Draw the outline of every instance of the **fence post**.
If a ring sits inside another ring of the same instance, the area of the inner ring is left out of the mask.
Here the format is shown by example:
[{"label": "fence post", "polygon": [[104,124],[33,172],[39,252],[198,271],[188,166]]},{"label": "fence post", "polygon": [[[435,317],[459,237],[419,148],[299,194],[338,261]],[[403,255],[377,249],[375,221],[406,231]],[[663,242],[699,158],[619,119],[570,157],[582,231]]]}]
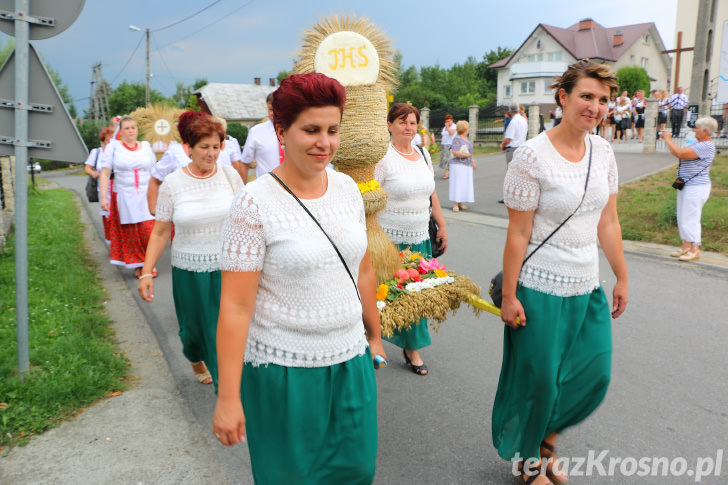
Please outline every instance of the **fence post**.
[{"label": "fence post", "polygon": [[478,129],[478,123],[479,105],[471,105],[469,108],[469,128],[470,126],[468,138],[470,142],[474,145],[475,140]]},{"label": "fence post", "polygon": [[420,109],[420,117],[422,125],[422,126],[425,130],[430,131],[429,127],[430,123],[430,108],[428,107],[424,107]]},{"label": "fence post", "polygon": [[653,97],[647,98],[647,105],[645,111],[645,124],[643,140],[643,153],[653,153],[656,151],[657,129],[658,105],[658,99]]},{"label": "fence post", "polygon": [[540,123],[540,106],[534,103],[528,106],[528,128],[527,139],[533,138],[535,136],[539,133]]}]

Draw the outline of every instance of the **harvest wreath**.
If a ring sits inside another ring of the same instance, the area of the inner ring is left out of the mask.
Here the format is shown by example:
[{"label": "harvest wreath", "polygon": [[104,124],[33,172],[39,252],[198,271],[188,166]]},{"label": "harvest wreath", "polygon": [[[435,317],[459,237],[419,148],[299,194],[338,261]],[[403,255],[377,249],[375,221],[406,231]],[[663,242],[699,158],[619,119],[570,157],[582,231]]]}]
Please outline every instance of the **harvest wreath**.
[{"label": "harvest wreath", "polygon": [[[399,253],[401,266],[392,278],[379,285],[376,292],[383,337],[392,337],[394,330],[405,330],[418,321],[414,318],[427,318],[433,323],[433,327],[437,331],[449,312],[455,313],[462,302],[468,302],[472,295],[480,295],[480,288],[469,278],[447,270],[445,266],[435,258],[427,259],[420,254],[406,250]],[[480,312],[480,308],[472,307],[477,316]]]}]

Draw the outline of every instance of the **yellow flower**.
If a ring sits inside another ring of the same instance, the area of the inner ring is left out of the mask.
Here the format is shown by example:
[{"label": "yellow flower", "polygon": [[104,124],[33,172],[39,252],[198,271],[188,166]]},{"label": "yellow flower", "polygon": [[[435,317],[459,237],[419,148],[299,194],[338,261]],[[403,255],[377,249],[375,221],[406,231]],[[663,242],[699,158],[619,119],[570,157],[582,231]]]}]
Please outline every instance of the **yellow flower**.
[{"label": "yellow flower", "polygon": [[435,275],[440,278],[448,276],[448,273],[445,271],[437,269],[438,270],[434,270]]},{"label": "yellow flower", "polygon": [[374,191],[380,188],[380,184],[375,180],[373,179],[363,183],[358,183],[357,185],[359,189],[362,194],[367,192]]},{"label": "yellow flower", "polygon": [[412,254],[410,258],[411,261],[414,261],[418,259],[420,259],[423,257],[418,253],[412,253]]},{"label": "yellow flower", "polygon": [[377,300],[381,301],[385,300],[388,294],[389,289],[388,285],[384,284],[381,284],[377,289],[376,296]]}]

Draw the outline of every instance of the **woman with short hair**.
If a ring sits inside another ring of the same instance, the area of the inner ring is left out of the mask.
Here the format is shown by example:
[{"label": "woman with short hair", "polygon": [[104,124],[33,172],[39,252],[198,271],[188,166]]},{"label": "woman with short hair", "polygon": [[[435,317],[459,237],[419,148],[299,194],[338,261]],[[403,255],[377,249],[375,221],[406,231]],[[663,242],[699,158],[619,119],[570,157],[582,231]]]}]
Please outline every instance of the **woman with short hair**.
[{"label": "woman with short hair", "polygon": [[473,145],[468,138],[469,128],[469,122],[462,120],[457,122],[456,127],[457,135],[453,138],[452,147],[452,157],[449,163],[450,169],[449,192],[449,198],[453,203],[453,212],[457,212],[469,209],[463,202],[474,203],[474,191],[473,172],[477,167],[472,155]]},{"label": "woman with short hair", "polygon": [[234,167],[218,165],[217,160],[223,144],[225,133],[221,125],[206,115],[194,119],[191,123],[183,125],[183,145],[190,158],[190,163],[166,176],[160,188],[155,213],[156,217],[138,287],[139,294],[145,301],[152,302],[154,298],[154,284],[151,277],[153,268],[164,250],[174,228],[175,234],[171,257],[173,295],[183,353],[190,362],[196,379],[203,384],[217,383],[216,330],[219,309],[221,276],[219,243],[223,222],[233,197],[242,186],[242,180]]},{"label": "woman with short hair", "polygon": [[[507,460],[519,460],[520,483],[536,484],[565,483],[569,478],[558,465],[555,448],[560,433],[588,417],[604,399],[610,379],[611,365],[611,320],[624,312],[628,298],[628,277],[617,210],[617,166],[613,151],[606,140],[590,133],[606,112],[611,92],[617,89],[616,78],[608,66],[579,60],[552,84],[556,101],[563,110],[562,122],[557,126],[530,139],[515,152],[504,181],[504,199],[510,217],[504,253],[501,317],[505,324],[502,367],[492,414],[492,438],[500,456]],[[616,277],[611,308],[600,284],[598,241]]]},{"label": "woman with short hair", "polygon": [[677,146],[672,139],[671,133],[663,130],[662,135],[666,145],[672,154],[680,159],[677,176],[685,181],[683,189],[677,191],[677,224],[682,244],[680,248],[669,255],[683,261],[697,261],[700,257],[702,210],[710,195],[711,190],[710,169],[716,153],[716,148],[711,136],[718,131],[718,123],[713,117],[702,117],[696,121],[694,130],[697,142],[682,148]]},{"label": "woman with short hair", "polygon": [[374,477],[377,448],[376,388],[373,355],[386,356],[380,338],[380,324],[376,300],[376,279],[367,247],[364,205],[357,185],[348,175],[326,168],[337,152],[346,91],[339,82],[318,73],[291,75],[282,81],[273,98],[275,131],[285,149],[283,163],[243,187],[232,203],[222,234],[222,286],[217,338],[219,393],[211,430],[223,445],[231,446],[247,438],[254,481],[259,484],[310,483],[371,483]]}]

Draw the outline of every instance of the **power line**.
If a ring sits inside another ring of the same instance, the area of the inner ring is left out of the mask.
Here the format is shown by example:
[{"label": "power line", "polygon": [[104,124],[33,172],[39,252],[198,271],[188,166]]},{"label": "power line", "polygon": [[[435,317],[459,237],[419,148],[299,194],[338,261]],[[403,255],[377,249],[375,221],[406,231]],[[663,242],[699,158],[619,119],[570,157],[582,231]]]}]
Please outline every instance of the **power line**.
[{"label": "power line", "polygon": [[138,49],[144,39],[144,37],[140,37],[139,41],[137,45],[127,61],[120,71],[117,74],[110,83],[112,86],[121,74],[126,68],[134,56]]},{"label": "power line", "polygon": [[152,30],[151,32],[158,32],[167,29],[184,22],[198,15],[221,1],[222,0],[217,0],[205,7],[201,10],[183,19],[163,27]]},{"label": "power line", "polygon": [[186,39],[224,20],[228,19],[230,15],[255,2],[255,0],[250,0],[250,1],[237,8],[222,16],[217,20],[211,23],[206,25],[199,29],[175,41],[169,43],[162,47],[162,50],[176,43]]}]

